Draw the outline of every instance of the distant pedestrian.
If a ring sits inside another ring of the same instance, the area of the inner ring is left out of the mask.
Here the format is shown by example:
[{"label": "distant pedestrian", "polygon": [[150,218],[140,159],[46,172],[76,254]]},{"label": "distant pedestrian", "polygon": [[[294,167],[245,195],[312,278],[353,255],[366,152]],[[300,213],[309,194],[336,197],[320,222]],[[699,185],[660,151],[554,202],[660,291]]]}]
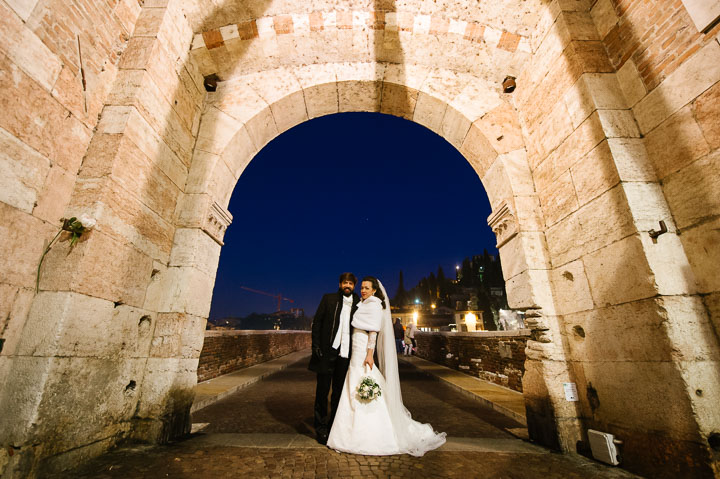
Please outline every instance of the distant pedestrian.
[{"label": "distant pedestrian", "polygon": [[396,317],[393,324],[394,334],[396,342],[397,350],[398,353],[403,353],[403,344],[405,329],[401,322],[400,318]]},{"label": "distant pedestrian", "polygon": [[410,354],[413,354],[417,352],[417,345],[415,337],[415,333],[417,330],[416,326],[414,322],[410,322],[410,323],[406,329],[406,338],[410,339],[411,347]]}]

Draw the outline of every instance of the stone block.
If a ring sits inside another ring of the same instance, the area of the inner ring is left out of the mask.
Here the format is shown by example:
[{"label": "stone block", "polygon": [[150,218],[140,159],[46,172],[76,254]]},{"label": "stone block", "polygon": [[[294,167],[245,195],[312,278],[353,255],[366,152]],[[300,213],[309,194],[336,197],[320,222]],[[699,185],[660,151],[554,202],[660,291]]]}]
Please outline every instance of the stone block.
[{"label": "stone block", "polygon": [[183,313],[160,313],[152,342],[152,348],[150,354],[150,358],[181,358],[194,359],[199,358],[203,345],[206,320],[203,318]]},{"label": "stone block", "polygon": [[3,318],[0,322],[0,327],[2,331],[2,336],[5,341],[0,352],[0,357],[7,356],[15,356],[18,343],[21,339],[24,328],[35,294],[34,289],[17,287],[17,286],[4,283],[0,283],[0,317]]},{"label": "stone block", "polygon": [[648,133],[682,107],[697,97],[720,79],[720,45],[716,42],[709,42],[679,66],[676,70],[667,76],[665,80],[633,107],[633,110],[642,134]]},{"label": "stone block", "polygon": [[645,143],[642,139],[628,138],[612,138],[600,144],[596,149],[600,149],[597,153],[605,156],[607,147],[612,157],[619,176],[622,181],[645,181],[654,182],[658,180],[651,160],[645,147]]},{"label": "stone block", "polygon": [[79,240],[71,250],[69,246],[69,240],[64,237],[52,249],[45,259],[41,276],[40,289],[46,291],[73,291],[91,296],[138,307],[142,306],[147,285],[150,280],[153,264],[152,259],[129,245],[118,241],[99,231],[94,230]]},{"label": "stone block", "polygon": [[643,82],[632,59],[628,59],[616,73],[619,84],[625,97],[627,106],[632,108],[646,95],[647,91]]},{"label": "stone block", "polygon": [[673,349],[664,324],[667,318],[663,311],[662,304],[656,299],[647,299],[595,309],[591,306],[589,310],[565,315],[564,320],[565,335],[569,346],[569,355],[573,360],[593,363],[600,362],[618,363],[623,362],[649,362],[672,361]]},{"label": "stone block", "polygon": [[618,23],[618,18],[616,14],[611,0],[598,0],[590,10],[590,14],[595,24],[600,39],[604,39],[609,32]]},{"label": "stone block", "polygon": [[681,230],[720,214],[720,197],[718,193],[720,186],[720,149],[700,159],[680,170],[666,177],[663,183],[665,196],[672,212],[677,226]]},{"label": "stone block", "polygon": [[139,389],[139,400],[136,415],[141,418],[159,418],[173,412],[174,402],[176,406],[187,405],[188,413],[194,397],[194,388],[197,382],[196,371],[198,359],[158,358],[148,358],[142,384]]},{"label": "stone block", "polygon": [[132,34],[134,27],[136,21],[141,12],[142,8],[138,3],[133,0],[122,0],[117,3],[113,12],[115,16],[120,22],[122,24],[123,28],[128,35]]},{"label": "stone block", "polygon": [[45,242],[49,242],[60,228],[59,218],[55,221],[55,225],[47,223],[15,208],[3,202],[0,202],[0,217],[4,218],[0,226],[0,234],[3,240],[0,244],[0,258],[12,258],[12,261],[4,261],[3,272],[3,282],[19,286],[35,287],[36,270],[45,246]]},{"label": "stone block", "polygon": [[181,190],[163,170],[159,165],[155,163],[127,136],[100,134],[92,141],[82,168],[80,176],[84,181],[90,178],[99,179],[109,174],[127,192],[131,192],[137,199],[167,222],[172,222],[175,208]]},{"label": "stone block", "polygon": [[66,208],[70,201],[71,196],[76,179],[76,175],[67,172],[59,166],[55,166],[50,169],[45,181],[44,186],[33,211],[34,216],[52,223],[63,217]]},{"label": "stone block", "polygon": [[222,154],[222,158],[228,166],[233,177],[238,179],[248,164],[254,157],[257,152],[254,145],[247,128],[242,127],[228,144]]},{"label": "stone block", "polygon": [[678,361],[694,362],[699,361],[720,361],[720,347],[714,329],[704,305],[701,297],[696,295],[668,296],[660,297],[659,302],[664,320],[663,324],[673,347],[673,358]]},{"label": "stone block", "polygon": [[703,296],[703,302],[707,310],[710,320],[713,325],[716,332],[720,331],[720,292],[715,292]]},{"label": "stone block", "polygon": [[579,161],[570,168],[570,172],[576,195],[580,206],[584,205],[601,194],[618,184],[620,180],[608,143],[605,140],[592,150]]},{"label": "stone block", "polygon": [[675,225],[660,184],[654,182],[650,183],[646,182],[624,182],[622,186],[630,211],[638,231],[648,231],[659,228],[659,221],[664,220],[672,233],[676,230]]},{"label": "stone block", "polygon": [[246,123],[260,113],[269,110],[269,105],[252,87],[244,78],[236,81],[223,82],[219,85],[216,94],[211,99],[209,103],[214,107],[224,112],[229,115],[240,123]]},{"label": "stone block", "polygon": [[576,260],[554,269],[550,273],[550,277],[553,289],[555,305],[557,314],[564,315],[581,311],[591,310],[594,306],[583,264],[581,260]]},{"label": "stone block", "polygon": [[[91,214],[97,221],[96,229],[113,236],[121,241],[134,245],[138,250],[153,258],[166,261],[169,255],[174,231],[171,217],[165,218],[142,201],[151,202],[144,198],[143,191],[137,192],[129,190],[118,181],[111,177],[96,179],[79,179],[67,214],[78,216],[83,213]],[[159,196],[157,201],[168,202],[162,209],[169,217],[178,198],[178,192],[170,196],[172,189],[165,191],[167,196]]]},{"label": "stone block", "polygon": [[50,161],[20,141],[13,135],[0,128],[0,201],[28,213],[32,212],[50,169]]},{"label": "stone block", "polygon": [[585,243],[583,235],[583,231],[579,211],[569,215],[547,228],[547,241],[551,262],[553,267],[557,267],[576,259],[580,258],[585,251]]},{"label": "stone block", "polygon": [[198,132],[198,140],[196,146],[196,152],[197,149],[217,155],[221,155],[226,146],[242,127],[242,123],[226,113],[212,106],[208,106],[203,114],[200,128]]},{"label": "stone block", "polygon": [[60,59],[42,42],[40,38],[28,28],[24,24],[5,3],[1,3],[0,11],[0,51],[4,52],[13,63],[19,67],[38,83],[47,91],[52,91],[53,87],[62,67]]},{"label": "stone block", "polygon": [[554,314],[554,307],[549,275],[547,270],[527,270],[514,277],[506,279],[506,288],[508,296],[508,303],[511,308],[515,308],[522,309],[539,307],[543,309],[543,313],[550,315]]},{"label": "stone block", "polygon": [[[706,294],[720,291],[720,277],[717,273],[717,266],[720,262],[720,249],[716,245],[720,244],[720,219],[715,218],[698,224],[683,231],[680,237],[685,252],[698,286],[698,292]],[[720,316],[717,316],[718,330],[720,332]]]},{"label": "stone block", "polygon": [[15,11],[15,12],[23,21],[27,21],[39,0],[7,0],[5,3],[11,8]]},{"label": "stone block", "polygon": [[[142,379],[144,359],[133,359],[53,358],[46,385],[38,408],[34,432],[38,437],[47,438],[45,453],[55,454],[115,435],[122,435],[128,431],[130,419],[135,411],[137,402],[137,389]],[[82,421],[78,421],[78,411],[83,411]],[[98,396],[103,398],[102,404],[98,405]],[[135,386],[130,382],[135,380]]]},{"label": "stone block", "polygon": [[175,233],[174,243],[169,266],[189,266],[196,267],[210,276],[214,276],[216,271],[220,253],[220,245],[202,230],[195,228],[178,228]]},{"label": "stone block", "polygon": [[381,105],[380,112],[396,116],[410,120],[412,119],[416,104],[418,94],[417,90],[386,81],[383,85],[381,96]]},{"label": "stone block", "polygon": [[147,122],[185,164],[189,164],[194,140],[192,133],[175,111],[149,73],[135,70],[119,70],[114,90],[108,97],[108,102],[113,105],[126,106],[134,106]]},{"label": "stone block", "polygon": [[545,224],[540,205],[539,200],[535,194],[531,196],[515,196],[513,200],[515,207],[515,211],[518,224],[521,231],[545,231]]},{"label": "stone block", "polygon": [[630,110],[599,110],[597,113],[605,135],[609,138],[639,138],[640,136],[636,123]]},{"label": "stone block", "polygon": [[[8,87],[0,89],[0,103],[3,112],[0,116],[0,127],[50,160],[70,172],[75,172],[80,165],[90,139],[90,131],[76,118],[52,98],[51,94],[13,63],[4,55],[0,54],[0,82]],[[42,105],[42,114],[38,115],[37,105]]]},{"label": "stone block", "polygon": [[572,239],[582,243],[585,252],[591,252],[608,245],[629,235],[634,234],[637,230],[624,190],[621,186],[616,186],[592,200],[581,208],[578,212],[578,217],[582,227],[580,236]]},{"label": "stone block", "polygon": [[[689,440],[697,434],[696,425],[684,381],[679,372],[675,363],[670,361],[658,362],[615,362],[608,368],[606,362],[584,363],[584,368],[586,379],[596,391],[599,401],[599,406],[595,411],[596,420],[625,428],[655,433],[661,431],[677,439],[685,439]],[[664,398],[657,402],[656,398]]]},{"label": "stone block", "polygon": [[49,376],[48,372],[55,358],[18,356],[13,358],[0,356],[0,374],[5,383],[13,386],[0,389],[0,411],[12,411],[12,415],[5,413],[0,415],[0,440],[3,444],[24,443],[31,439],[33,429],[32,425],[37,417],[37,408],[43,396],[43,389]]},{"label": "stone block", "polygon": [[305,103],[305,98],[302,90],[293,93],[279,100],[271,105],[272,112],[279,134],[299,124],[308,120],[307,109]]},{"label": "stone block", "polygon": [[512,238],[500,248],[502,261],[503,278],[511,278],[529,269],[550,269],[550,264],[548,260],[547,247],[544,234],[540,232],[520,232]]},{"label": "stone block", "polygon": [[550,226],[562,219],[579,208],[578,198],[577,197],[570,172],[567,171],[555,179],[553,187],[538,191],[538,194],[547,226]]},{"label": "stone block", "polygon": [[509,103],[503,103],[482,117],[476,123],[495,151],[501,154],[507,153],[522,148],[524,144],[516,112]]},{"label": "stone block", "polygon": [[446,110],[447,104],[442,100],[426,93],[419,91],[412,120],[416,123],[423,125],[436,133],[441,134],[442,125]]},{"label": "stone block", "polygon": [[327,83],[305,88],[303,91],[304,93],[308,116],[310,119],[322,116],[336,113],[339,111],[338,94],[338,89],[337,85],[334,81],[330,83]]},{"label": "stone block", "polygon": [[697,290],[696,279],[682,245],[680,237],[674,234],[664,234],[655,241],[647,235],[640,235],[642,241],[647,261],[654,275],[655,289],[662,295],[684,295],[695,294]]},{"label": "stone block", "polygon": [[694,108],[695,118],[703,133],[705,139],[712,148],[716,148],[720,147],[720,82],[719,82],[698,97],[694,103]]},{"label": "stone block", "polygon": [[124,133],[145,155],[158,168],[179,188],[184,188],[188,174],[187,166],[170,148],[139,113],[135,109],[131,108],[128,112],[127,120],[124,126],[119,133]]},{"label": "stone block", "polygon": [[165,282],[163,296],[159,303],[158,312],[167,312],[186,313],[202,317],[208,317],[214,283],[214,275],[209,275],[198,268],[182,266],[183,267],[169,267],[159,280]]},{"label": "stone block", "polygon": [[638,235],[632,235],[588,254],[583,257],[585,268],[594,302],[598,308],[651,297],[657,294],[654,275],[646,260],[642,243]]},{"label": "stone block", "polygon": [[452,108],[467,119],[471,123],[480,118],[488,112],[493,110],[501,105],[503,101],[500,96],[500,91],[497,85],[480,78],[472,77],[465,80],[465,85],[461,92],[450,101]]},{"label": "stone block", "polygon": [[356,81],[338,81],[339,109],[340,112],[354,111],[360,111],[379,112],[381,105],[381,91],[382,83],[378,82]]},{"label": "stone block", "polygon": [[268,108],[263,110],[244,124],[252,140],[255,147],[258,151],[262,148],[279,134],[278,128],[273,117],[271,110]]},{"label": "stone block", "polygon": [[445,112],[441,127],[441,136],[457,149],[461,149],[463,142],[468,134],[471,125],[471,121],[459,111],[451,107],[448,107]]},{"label": "stone block", "polygon": [[460,152],[468,161],[478,174],[478,176],[482,178],[497,156],[497,153],[476,122],[470,126],[467,134],[464,139],[460,148]]},{"label": "stone block", "polygon": [[52,356],[110,358],[147,357],[151,335],[152,314],[144,310],[124,305],[115,306],[114,302],[69,292],[42,292],[33,303],[26,325],[25,333],[18,347],[18,354],[33,356]]}]

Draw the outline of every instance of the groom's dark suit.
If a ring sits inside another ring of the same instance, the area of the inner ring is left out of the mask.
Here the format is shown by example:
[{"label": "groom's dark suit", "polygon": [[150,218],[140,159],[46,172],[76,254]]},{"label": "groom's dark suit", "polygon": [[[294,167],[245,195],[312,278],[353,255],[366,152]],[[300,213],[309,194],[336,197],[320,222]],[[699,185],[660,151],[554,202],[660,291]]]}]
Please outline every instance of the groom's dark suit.
[{"label": "groom's dark suit", "polygon": [[[317,373],[317,381],[314,411],[314,425],[318,436],[327,436],[336,412],[349,364],[349,358],[343,358],[339,356],[339,350],[331,347],[336,336],[340,323],[340,316],[343,306],[343,295],[340,289],[337,293],[324,294],[313,320],[312,329],[312,354],[308,368]],[[357,294],[352,293],[353,300],[350,315],[351,319],[356,310],[360,299]],[[328,419],[327,400],[331,386],[332,391],[330,415]],[[351,351],[351,345],[347,351]]]}]

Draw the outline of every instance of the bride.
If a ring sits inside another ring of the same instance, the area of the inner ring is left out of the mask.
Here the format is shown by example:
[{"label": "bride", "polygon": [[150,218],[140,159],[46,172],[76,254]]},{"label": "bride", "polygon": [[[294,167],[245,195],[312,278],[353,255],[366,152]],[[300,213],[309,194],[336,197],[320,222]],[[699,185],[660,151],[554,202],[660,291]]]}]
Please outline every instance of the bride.
[{"label": "bride", "polygon": [[[361,286],[361,301],[353,317],[352,349],[349,366],[336,414],[327,444],[330,448],[347,453],[370,455],[390,455],[407,453],[416,456],[421,456],[445,443],[446,433],[435,433],[431,425],[414,421],[402,401],[398,372],[397,353],[389,306],[384,286],[375,277],[364,277]],[[363,401],[358,394],[358,384],[368,375],[380,386],[381,395],[373,401]],[[378,367],[374,367],[373,353],[377,343]]]}]

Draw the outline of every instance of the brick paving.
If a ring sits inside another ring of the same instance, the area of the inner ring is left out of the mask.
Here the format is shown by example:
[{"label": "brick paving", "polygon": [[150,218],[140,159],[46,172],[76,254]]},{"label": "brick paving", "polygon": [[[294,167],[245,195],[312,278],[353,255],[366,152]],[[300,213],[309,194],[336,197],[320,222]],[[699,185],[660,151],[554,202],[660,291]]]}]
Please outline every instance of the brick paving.
[{"label": "brick paving", "polygon": [[314,375],[305,369],[304,360],[268,378],[193,414],[193,424],[204,424],[202,431],[185,440],[162,446],[125,447],[95,459],[81,468],[52,477],[61,478],[213,478],[236,477],[261,478],[512,478],[621,478],[634,476],[580,458],[552,453],[515,438],[507,431],[523,428],[520,424],[463,396],[449,387],[406,365],[401,365],[401,378],[405,403],[416,419],[432,423],[436,430],[448,432],[449,444],[418,459],[409,455],[377,457],[337,453],[312,441],[312,408],[314,389]]}]

